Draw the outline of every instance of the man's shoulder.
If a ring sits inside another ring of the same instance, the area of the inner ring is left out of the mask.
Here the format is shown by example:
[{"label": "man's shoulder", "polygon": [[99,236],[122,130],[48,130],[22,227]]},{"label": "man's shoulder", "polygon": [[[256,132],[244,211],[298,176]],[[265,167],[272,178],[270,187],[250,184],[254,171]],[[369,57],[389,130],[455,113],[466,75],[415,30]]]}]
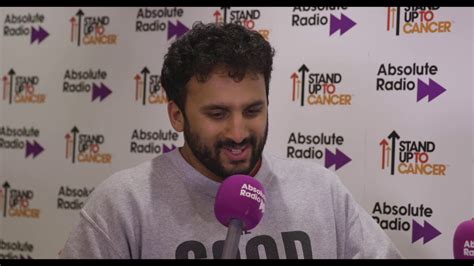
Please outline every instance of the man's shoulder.
[{"label": "man's shoulder", "polygon": [[133,166],[116,171],[105,179],[99,184],[98,189],[104,189],[104,190],[117,188],[121,188],[123,189],[129,187],[134,184],[142,180],[146,177],[152,167],[152,163],[154,159],[152,159],[140,163]]},{"label": "man's shoulder", "polygon": [[101,198],[102,201],[106,198],[117,200],[121,199],[124,200],[136,194],[140,194],[147,193],[147,190],[151,189],[150,184],[152,179],[161,177],[156,173],[160,173],[159,169],[163,168],[162,166],[167,164],[165,156],[161,155],[129,167],[119,170],[110,175],[98,184],[91,195],[91,198]]},{"label": "man's shoulder", "polygon": [[325,180],[329,182],[332,180],[338,179],[337,175],[329,170],[319,163],[315,161],[303,159],[286,158],[278,155],[269,153],[265,153],[264,158],[266,159],[273,174],[280,178],[298,178],[298,182],[299,181],[307,179],[320,181]]}]

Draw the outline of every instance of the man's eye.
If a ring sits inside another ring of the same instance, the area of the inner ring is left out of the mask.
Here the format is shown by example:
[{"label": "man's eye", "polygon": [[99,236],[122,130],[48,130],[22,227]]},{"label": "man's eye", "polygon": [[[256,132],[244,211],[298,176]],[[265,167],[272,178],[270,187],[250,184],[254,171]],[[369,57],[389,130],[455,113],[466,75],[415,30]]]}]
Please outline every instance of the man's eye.
[{"label": "man's eye", "polygon": [[254,109],[250,109],[246,111],[246,115],[249,116],[255,116],[259,114],[261,110],[261,108],[252,108]]},{"label": "man's eye", "polygon": [[209,116],[214,119],[221,119],[225,117],[225,112],[212,112],[207,114],[209,115]]}]

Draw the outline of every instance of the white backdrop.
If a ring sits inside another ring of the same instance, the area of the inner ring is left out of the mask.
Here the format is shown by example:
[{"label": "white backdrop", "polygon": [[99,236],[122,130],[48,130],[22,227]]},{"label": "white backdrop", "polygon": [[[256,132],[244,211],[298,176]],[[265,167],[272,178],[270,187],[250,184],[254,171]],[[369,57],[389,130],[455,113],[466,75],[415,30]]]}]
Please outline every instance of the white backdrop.
[{"label": "white backdrop", "polygon": [[[0,258],[55,258],[78,218],[78,210],[97,184],[116,171],[136,165],[183,143],[181,134],[174,133],[168,121],[163,93],[156,81],[161,71],[162,59],[170,43],[191,27],[194,21],[215,22],[235,23],[237,18],[266,37],[276,49],[270,95],[270,130],[266,151],[285,157],[318,162],[338,174],[364,208],[372,214],[407,258],[452,258],[452,237],[457,224],[474,216],[472,119],[473,85],[473,8],[442,8],[431,10],[390,9],[386,7],[360,8],[311,8],[307,11],[293,7],[237,8],[223,9],[219,7],[151,8],[4,8],[0,9],[0,49],[2,84],[0,107],[0,179],[1,185]],[[408,87],[412,90],[389,90],[390,83]],[[420,31],[425,27],[436,32],[406,33],[414,28]],[[406,73],[415,63],[420,69],[418,73]],[[306,143],[298,140],[308,136],[315,142]],[[416,13],[420,16],[409,22],[403,21]],[[407,162],[400,162],[407,156],[414,156]],[[425,172],[414,172],[417,168],[424,167]],[[300,101],[304,90],[303,107]],[[394,73],[398,66],[402,73]]]}]

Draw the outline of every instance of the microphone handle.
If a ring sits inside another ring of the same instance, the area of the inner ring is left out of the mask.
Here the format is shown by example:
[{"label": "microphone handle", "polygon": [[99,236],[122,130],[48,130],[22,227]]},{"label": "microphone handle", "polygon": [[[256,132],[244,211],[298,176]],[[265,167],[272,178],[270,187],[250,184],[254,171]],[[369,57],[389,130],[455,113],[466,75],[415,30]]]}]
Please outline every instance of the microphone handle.
[{"label": "microphone handle", "polygon": [[240,238],[242,231],[242,226],[243,224],[241,220],[233,219],[231,219],[229,223],[228,228],[227,235],[224,244],[222,255],[222,259],[236,259],[239,243]]}]

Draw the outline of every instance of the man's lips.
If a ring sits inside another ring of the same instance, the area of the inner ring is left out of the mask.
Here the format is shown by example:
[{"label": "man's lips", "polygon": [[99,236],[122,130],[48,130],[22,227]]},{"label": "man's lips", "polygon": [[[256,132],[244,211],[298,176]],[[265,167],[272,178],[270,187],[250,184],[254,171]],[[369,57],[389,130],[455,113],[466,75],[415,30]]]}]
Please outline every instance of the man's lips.
[{"label": "man's lips", "polygon": [[231,161],[243,161],[247,159],[250,151],[250,147],[252,147],[248,144],[247,144],[243,146],[234,147],[224,146],[222,150],[226,157]]}]

